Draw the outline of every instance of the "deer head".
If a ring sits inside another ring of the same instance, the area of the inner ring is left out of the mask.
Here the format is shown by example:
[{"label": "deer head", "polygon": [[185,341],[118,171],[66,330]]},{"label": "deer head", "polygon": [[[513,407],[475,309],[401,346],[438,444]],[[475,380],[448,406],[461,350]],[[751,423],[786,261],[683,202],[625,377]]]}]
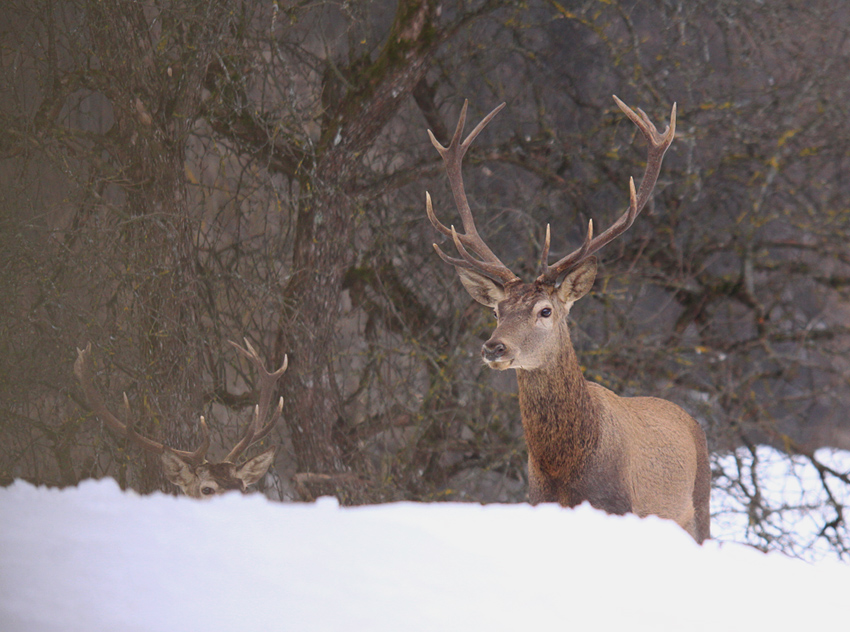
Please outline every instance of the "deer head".
[{"label": "deer head", "polygon": [[[283,398],[279,400],[277,407],[272,411],[270,407],[276,384],[289,365],[286,356],[281,367],[273,373],[266,370],[263,361],[246,338],[244,348],[231,341],[227,341],[256,368],[258,377],[259,397],[252,419],[242,437],[225,458],[218,462],[207,462],[206,454],[210,444],[209,430],[202,415],[200,421],[203,438],[200,446],[193,452],[174,449],[139,434],[132,428],[132,424],[123,422],[109,410],[99,392],[93,384],[91,362],[91,343],[84,350],[77,349],[78,356],[74,366],[74,372],[93,411],[110,429],[120,436],[128,439],[144,450],[160,455],[164,474],[169,481],[180,487],[187,496],[198,498],[208,497],[234,490],[245,492],[248,487],[264,476],[274,460],[276,450],[274,446],[239,465],[235,462],[247,448],[265,438],[282,414]],[[128,414],[130,409],[126,393],[123,400]]]},{"label": "deer head", "polygon": [[633,177],[629,180],[630,204],[625,213],[602,234],[594,237],[592,219],[588,225],[586,236],[581,246],[555,263],[549,264],[550,229],[547,225],[539,275],[533,283],[525,283],[500,261],[479,235],[465,194],[461,171],[462,159],[474,139],[505,105],[499,105],[478,124],[461,143],[468,105],[465,101],[453,138],[447,148],[440,144],[429,130],[431,142],[443,158],[447,175],[464,230],[462,234],[442,224],[435,216],[430,196],[426,192],[426,209],[429,220],[438,231],[452,239],[461,258],[449,257],[434,243],[435,250],[444,261],[454,266],[464,286],[474,300],[494,310],[498,324],[491,337],[482,347],[482,358],[492,369],[535,369],[547,364],[561,351],[563,334],[568,335],[567,316],[573,304],[591,289],[596,273],[595,253],[627,230],[648,201],[657,180],[663,157],[675,134],[676,106],[672,108],[670,123],[664,134],[660,134],[643,110],[634,111],[614,95],[615,102],[642,132],[649,144],[647,164],[640,188],[636,192]]}]

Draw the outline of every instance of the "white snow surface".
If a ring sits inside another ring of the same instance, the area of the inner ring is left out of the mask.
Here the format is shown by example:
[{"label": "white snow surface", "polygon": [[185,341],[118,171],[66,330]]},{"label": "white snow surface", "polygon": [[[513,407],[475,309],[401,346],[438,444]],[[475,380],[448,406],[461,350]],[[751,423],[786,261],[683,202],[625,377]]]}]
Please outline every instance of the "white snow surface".
[{"label": "white snow surface", "polygon": [[572,510],[554,506],[402,503],[345,508],[328,498],[312,504],[282,504],[258,495],[228,495],[204,501],[158,494],[144,496],[122,491],[111,478],[57,491],[20,482],[0,490],[0,631],[34,631],[287,630],[298,631],[455,631],[543,629],[638,631],[850,630],[850,567],[829,559],[810,563],[714,540],[700,547],[679,527],[662,519],[608,516],[585,505]]}]

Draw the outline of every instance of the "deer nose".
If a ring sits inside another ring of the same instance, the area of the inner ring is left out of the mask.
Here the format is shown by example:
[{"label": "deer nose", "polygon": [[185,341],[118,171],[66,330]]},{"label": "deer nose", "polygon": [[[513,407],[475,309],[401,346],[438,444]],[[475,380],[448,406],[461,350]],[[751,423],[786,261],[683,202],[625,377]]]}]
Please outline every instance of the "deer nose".
[{"label": "deer nose", "polygon": [[482,347],[482,355],[486,361],[494,361],[500,359],[507,351],[506,345],[499,341],[488,340]]}]

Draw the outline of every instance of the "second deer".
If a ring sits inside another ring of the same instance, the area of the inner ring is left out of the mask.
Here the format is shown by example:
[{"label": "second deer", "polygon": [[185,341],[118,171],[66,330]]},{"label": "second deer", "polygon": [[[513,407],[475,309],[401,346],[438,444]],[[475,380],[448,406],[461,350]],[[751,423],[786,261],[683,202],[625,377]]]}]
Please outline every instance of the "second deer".
[{"label": "second deer", "polygon": [[[260,356],[246,339],[244,348],[233,342],[227,341],[256,367],[259,383],[259,401],[254,410],[254,415],[243,436],[223,460],[216,462],[207,461],[206,454],[210,444],[209,430],[202,415],[200,421],[203,438],[200,446],[193,452],[177,450],[138,434],[129,422],[125,423],[110,411],[93,383],[91,363],[91,343],[84,349],[77,349],[78,356],[74,366],[74,372],[93,411],[112,431],[147,451],[160,455],[164,474],[169,481],[180,487],[188,497],[203,498],[235,490],[245,492],[249,486],[260,480],[274,462],[276,447],[271,447],[240,465],[234,462],[252,445],[264,439],[270,432],[281,415],[283,406],[283,397],[279,401],[277,407],[272,411],[271,404],[276,384],[288,367],[286,355],[280,368],[273,372],[267,371]],[[129,404],[125,394],[124,401],[129,413]]]},{"label": "second deer", "polygon": [[660,134],[642,109],[635,112],[616,97],[616,104],[641,131],[649,145],[647,164],[638,192],[630,178],[630,208],[607,230],[594,238],[592,221],[582,246],[552,265],[548,264],[550,234],[548,225],[538,278],[526,284],[504,265],[479,236],[466,196],[461,173],[462,159],[473,140],[505,104],[498,106],[461,142],[468,104],[463,106],[457,128],[448,147],[441,145],[429,130],[430,141],[441,155],[465,233],[461,234],[439,222],[434,213],[430,197],[426,192],[426,212],[435,229],[452,239],[461,258],[449,257],[434,243],[438,255],[454,267],[467,291],[478,302],[494,310],[498,326],[481,350],[485,363],[495,370],[516,369],[522,422],[528,451],[529,498],[531,502],[557,502],[570,508],[584,502],[613,514],[655,515],[676,521],[700,543],[710,537],[710,471],[705,434],[697,422],[675,403],[652,397],[621,397],[584,377],[569,336],[568,315],[574,303],[592,289],[597,267],[594,253],[628,229],[651,196],[665,153],[675,134],[675,104],[666,133]]}]

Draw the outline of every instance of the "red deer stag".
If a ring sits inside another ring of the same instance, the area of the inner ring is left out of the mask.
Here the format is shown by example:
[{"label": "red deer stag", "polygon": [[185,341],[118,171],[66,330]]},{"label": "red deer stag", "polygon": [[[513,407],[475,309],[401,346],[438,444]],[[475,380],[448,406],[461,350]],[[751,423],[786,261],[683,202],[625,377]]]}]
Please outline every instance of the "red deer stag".
[{"label": "red deer stag", "polygon": [[676,404],[652,397],[622,397],[584,378],[570,339],[567,317],[573,304],[591,289],[598,267],[593,254],[629,228],[652,194],[665,152],[675,136],[675,104],[667,131],[662,136],[640,108],[636,113],[615,96],[616,104],[641,131],[649,143],[647,164],[638,192],[630,178],[630,208],[607,230],[594,238],[591,220],[583,245],[552,265],[548,264],[550,233],[548,225],[541,260],[541,273],[533,283],[525,283],[497,258],[479,235],[465,194],[461,171],[462,158],[474,139],[505,104],[498,106],[461,142],[467,107],[465,102],[450,146],[443,147],[429,130],[430,140],[441,155],[465,234],[443,225],[434,214],[430,197],[426,192],[426,214],[437,231],[451,238],[461,258],[449,257],[434,243],[437,254],[446,262],[454,266],[466,290],[478,302],[494,310],[498,326],[481,350],[485,363],[495,370],[516,369],[522,422],[528,450],[529,500],[534,503],[555,501],[569,508],[585,502],[613,514],[655,515],[674,520],[701,543],[710,536],[709,512],[710,472],[705,435],[698,423]]},{"label": "red deer stag", "polygon": [[[209,430],[202,415],[200,421],[203,437],[201,445],[193,452],[177,450],[138,434],[132,427],[132,423],[124,423],[107,408],[102,397],[93,384],[91,362],[91,343],[83,350],[77,349],[78,356],[74,366],[74,372],[94,413],[117,434],[130,440],[143,449],[161,456],[164,473],[168,480],[181,488],[188,497],[202,498],[235,490],[244,491],[265,475],[275,458],[276,447],[271,447],[240,465],[235,465],[235,460],[249,447],[267,436],[281,415],[283,404],[283,397],[274,411],[269,411],[276,384],[288,367],[286,355],[281,367],[273,373],[268,372],[257,352],[246,339],[244,348],[233,342],[227,341],[253,364],[257,372],[259,384],[259,402],[255,407],[253,417],[241,439],[221,462],[208,462],[205,457],[210,444]],[[124,402],[129,414],[129,403],[125,393]]]}]

